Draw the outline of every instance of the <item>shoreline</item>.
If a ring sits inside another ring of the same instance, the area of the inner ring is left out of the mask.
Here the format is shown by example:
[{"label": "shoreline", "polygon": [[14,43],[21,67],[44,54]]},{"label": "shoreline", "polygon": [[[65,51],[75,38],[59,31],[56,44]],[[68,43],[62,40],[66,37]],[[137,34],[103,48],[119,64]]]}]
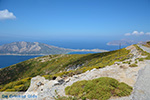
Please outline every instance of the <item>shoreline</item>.
[{"label": "shoreline", "polygon": [[[40,56],[53,55],[58,55],[56,54],[0,54],[1,57],[2,55],[5,56],[9,55],[10,57],[10,55],[13,56],[35,56],[42,55]],[[90,52],[85,54],[88,54],[92,52],[95,53],[103,53],[99,51],[100,52],[94,51],[71,51],[73,52],[68,52],[63,54],[68,54],[72,53],[77,52],[83,52],[84,55],[84,52]],[[80,53],[76,53],[74,54],[78,54]],[[109,51],[104,51],[107,52]],[[81,54],[82,54],[83,53],[81,53]]]},{"label": "shoreline", "polygon": [[40,56],[44,55],[42,56],[49,55],[53,55],[51,54],[0,54],[0,56],[8,56],[6,55],[11,56],[37,56],[42,55]]}]

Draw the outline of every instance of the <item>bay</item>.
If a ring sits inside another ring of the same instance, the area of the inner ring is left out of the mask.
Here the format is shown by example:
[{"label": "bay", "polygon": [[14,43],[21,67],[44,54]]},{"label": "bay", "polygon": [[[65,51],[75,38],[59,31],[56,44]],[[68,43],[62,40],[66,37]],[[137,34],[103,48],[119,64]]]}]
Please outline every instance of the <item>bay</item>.
[{"label": "bay", "polygon": [[[9,55],[0,55],[0,68],[2,68],[15,64],[29,59],[42,56],[43,55],[29,56],[23,56]],[[71,52],[67,54],[84,54],[93,53],[97,53],[95,52]]]},{"label": "bay", "polygon": [[0,55],[0,68],[2,68],[15,64],[29,59],[41,56],[42,55],[30,56],[23,56],[9,55]]},{"label": "bay", "polygon": [[[26,56],[20,56],[16,55],[18,56],[14,55],[0,55],[0,68],[2,68],[15,64],[29,59],[41,56],[43,55]],[[89,52],[85,51],[87,52],[71,52],[67,54],[84,54],[93,53],[97,53],[95,52]],[[111,50],[109,51],[114,50],[115,50],[119,47],[117,46],[109,46],[109,48],[104,49],[107,50]],[[88,50],[90,48],[89,46]],[[105,47],[104,45],[103,48]]]}]

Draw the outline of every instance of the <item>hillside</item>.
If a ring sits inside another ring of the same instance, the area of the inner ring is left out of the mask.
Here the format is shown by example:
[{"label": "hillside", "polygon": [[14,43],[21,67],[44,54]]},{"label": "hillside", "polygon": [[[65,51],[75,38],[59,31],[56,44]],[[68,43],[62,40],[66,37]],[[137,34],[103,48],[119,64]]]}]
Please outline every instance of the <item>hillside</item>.
[{"label": "hillside", "polygon": [[[134,45],[119,50],[101,53],[89,54],[68,54],[50,55],[39,57],[22,62],[2,69],[0,69],[0,91],[25,91],[32,92],[33,88],[39,89],[34,86],[39,83],[33,82],[32,81],[30,85],[30,80],[33,81],[37,80],[37,82],[41,81],[43,85],[43,81],[44,82],[52,82],[51,85],[47,86],[46,84],[50,84],[48,83],[44,83],[46,85],[41,86],[46,90],[48,89],[46,88],[51,88],[54,94],[49,93],[52,97],[56,95],[54,89],[58,90],[58,93],[62,95],[66,92],[66,94],[77,95],[72,93],[70,89],[68,90],[67,86],[69,86],[75,82],[85,80],[89,80],[101,77],[111,77],[123,82],[127,83],[129,85],[123,84],[119,91],[115,86],[117,90],[113,92],[114,95],[123,96],[129,95],[133,89],[129,87],[134,85],[137,76],[138,70],[144,66],[142,61],[145,59],[149,59],[149,54],[144,51],[136,45]],[[39,77],[34,77],[38,75],[45,77],[45,78],[51,80],[49,81]],[[110,92],[111,86],[109,87],[109,91],[104,91],[107,92],[111,93],[115,90],[112,90]],[[74,93],[76,92],[79,98],[80,98],[80,93],[76,91],[73,91]],[[107,81],[109,85],[113,84],[114,83],[110,83],[113,79],[110,79],[110,82],[108,81]],[[127,88],[126,92],[121,92],[121,90]],[[85,97],[90,98],[88,95],[93,95],[90,93]],[[52,86],[51,87],[52,83],[53,85],[57,84],[56,87]],[[93,88],[89,88],[94,92]],[[61,86],[61,82],[65,83],[62,85]],[[107,78],[103,80],[105,81],[109,78]],[[66,88],[64,93],[63,89]],[[101,86],[99,88],[104,89]],[[60,100],[65,100],[63,99],[57,99]],[[72,87],[73,88],[76,90],[76,88]],[[83,95],[84,93],[85,92],[81,93]],[[73,100],[71,99],[66,99],[69,100]],[[92,81],[88,81],[89,83]],[[93,84],[90,85],[94,85],[94,82]],[[108,99],[110,96],[109,94]],[[94,96],[90,97],[93,98]],[[127,90],[130,89],[129,91]],[[101,95],[96,95],[99,96]]]},{"label": "hillside", "polygon": [[143,44],[145,46],[150,48],[150,41],[147,41],[147,42]]},{"label": "hillside", "polygon": [[82,52],[86,51],[99,52],[106,52],[106,50],[94,49],[88,50],[90,49],[70,49],[62,48],[50,45],[44,44],[45,43],[33,42],[27,42],[21,41],[23,42],[15,42],[7,44],[5,44],[1,46],[0,47],[0,55],[41,55],[56,54],[66,54],[70,52],[75,52],[82,51],[80,52],[84,51]]},{"label": "hillside", "polygon": [[[122,50],[118,50],[109,52],[102,53],[88,54],[76,54],[70,55],[72,54],[51,55],[45,56],[32,59],[16,64],[2,69],[0,69],[0,85],[8,83],[14,81],[19,80],[24,78],[33,77],[37,75],[46,75],[44,76],[50,79],[54,76],[59,76],[66,75],[70,76],[75,74],[79,74],[93,68],[101,68],[107,66],[105,65],[110,65],[114,63],[116,61],[127,59],[131,56],[129,53],[131,51],[124,49],[120,49]],[[76,69],[78,70],[75,70]]]}]

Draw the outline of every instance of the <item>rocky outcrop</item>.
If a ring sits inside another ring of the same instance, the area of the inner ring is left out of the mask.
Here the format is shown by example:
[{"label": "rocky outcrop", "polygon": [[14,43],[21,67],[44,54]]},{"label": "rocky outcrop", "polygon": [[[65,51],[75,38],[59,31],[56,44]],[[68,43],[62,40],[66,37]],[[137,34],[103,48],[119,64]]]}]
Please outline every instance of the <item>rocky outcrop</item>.
[{"label": "rocky outcrop", "polygon": [[[46,100],[52,100],[58,95],[62,96],[66,96],[65,93],[65,88],[68,86],[70,86],[75,82],[83,80],[90,80],[101,77],[109,77],[117,79],[120,82],[124,82],[129,85],[133,87],[136,81],[138,75],[138,71],[145,66],[145,61],[141,62],[139,62],[137,63],[138,67],[129,67],[129,65],[128,64],[124,64],[121,62],[117,62],[114,64],[110,66],[107,66],[103,68],[97,69],[95,68],[89,71],[89,70],[84,73],[72,76],[73,77],[63,77],[65,78],[58,77],[55,79],[54,77],[54,80],[47,80],[43,77],[39,76],[32,78],[30,87],[29,88],[26,93],[28,93],[33,92],[37,94],[39,98]],[[135,59],[138,57],[141,57],[139,52],[138,52],[134,46],[130,46],[130,47],[125,48],[132,51],[130,53],[134,55],[133,57],[125,61],[127,61],[131,60],[131,63],[135,63]]]},{"label": "rocky outcrop", "polygon": [[26,93],[28,93],[33,92],[37,94],[39,98],[47,100],[53,100],[57,95],[64,96],[65,96],[65,87],[72,85],[75,82],[83,80],[90,80],[101,77],[111,77],[116,79],[121,82],[125,82],[127,84],[131,86],[134,86],[135,83],[138,75],[138,71],[145,66],[145,63],[143,62],[139,62],[138,65],[138,67],[134,67],[130,68],[128,64],[124,64],[107,66],[104,68],[99,69],[95,69],[95,68],[91,70],[81,74],[77,75],[75,75],[71,77],[64,78],[58,77],[54,80],[50,80],[50,81],[45,79],[44,77],[38,76],[31,79],[31,84],[29,88]]},{"label": "rocky outcrop", "polygon": [[54,80],[49,80],[51,81],[44,79],[46,78],[39,76],[37,76],[31,79],[31,84],[29,88],[26,92],[26,94],[35,93],[33,94],[38,95],[38,98],[41,99],[51,100],[55,98],[57,96],[56,91],[58,89],[52,89],[54,88],[65,83],[69,82],[69,81],[67,78],[66,80],[60,77],[58,77]]}]

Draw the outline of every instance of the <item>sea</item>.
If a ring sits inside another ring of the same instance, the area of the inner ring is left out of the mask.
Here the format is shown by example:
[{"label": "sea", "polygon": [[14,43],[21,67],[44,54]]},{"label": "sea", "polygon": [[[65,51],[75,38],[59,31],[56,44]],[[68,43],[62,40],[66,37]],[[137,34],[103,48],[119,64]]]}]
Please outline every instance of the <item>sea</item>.
[{"label": "sea", "polygon": [[0,68],[2,68],[15,64],[29,59],[41,56],[42,55],[32,56],[23,56],[9,55],[0,55]]},{"label": "sea", "polygon": [[[18,56],[14,55],[0,55],[0,69],[3,68],[4,68],[11,65],[24,61],[32,58],[39,57],[42,55],[38,55],[34,56],[36,55],[32,56],[20,56],[16,55]],[[103,45],[99,46],[104,48],[98,48],[100,49],[109,50],[110,51],[119,49],[118,46],[105,46],[107,45],[103,46],[105,45],[101,46]],[[71,47],[74,49],[94,49],[94,47],[85,46],[85,45],[81,47],[79,47],[79,45],[75,48]],[[67,54],[84,54],[93,53],[97,53],[95,52],[71,52]],[[64,46],[66,49],[68,46],[67,47]],[[70,45],[69,46],[70,48]],[[78,47],[80,48],[77,48]]]},{"label": "sea", "polygon": [[[24,61],[30,59],[37,57],[39,57],[43,55],[29,56],[22,56],[18,55],[20,56],[16,55],[0,55],[0,68],[4,68],[11,65]],[[84,54],[93,53],[97,53],[95,52],[71,52],[67,54]]]}]

